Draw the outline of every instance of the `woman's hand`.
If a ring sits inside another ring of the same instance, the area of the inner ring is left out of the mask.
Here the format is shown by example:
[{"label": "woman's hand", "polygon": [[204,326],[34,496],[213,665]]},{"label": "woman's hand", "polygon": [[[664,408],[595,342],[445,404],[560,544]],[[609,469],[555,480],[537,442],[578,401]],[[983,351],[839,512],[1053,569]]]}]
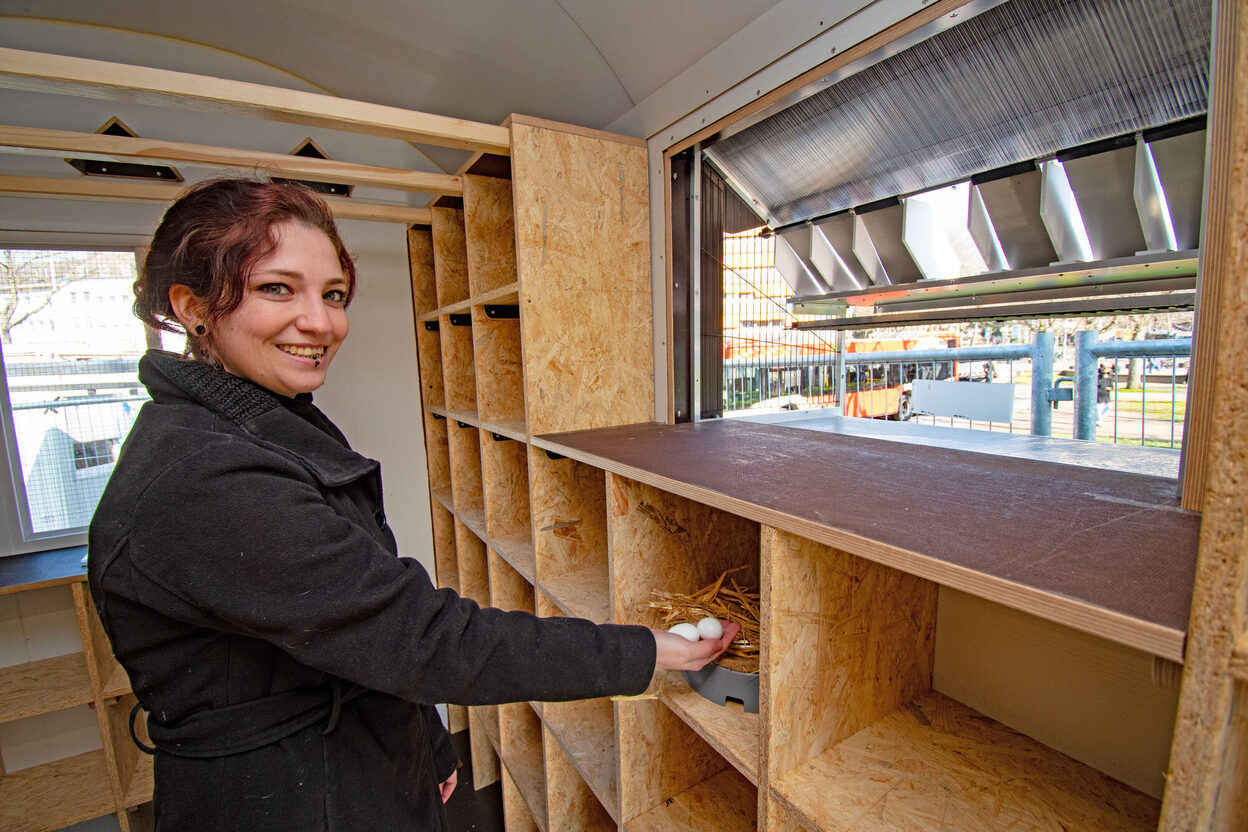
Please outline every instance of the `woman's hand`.
[{"label": "woman's hand", "polygon": [[740,625],[736,623],[723,623],[723,635],[718,639],[704,639],[697,642],[692,642],[676,634],[662,630],[652,630],[657,644],[656,663],[656,670],[700,670],[708,663],[719,657],[727,648],[740,630]]},{"label": "woman's hand", "polygon": [[448,778],[439,785],[440,796],[444,804],[449,800],[457,784],[457,776],[458,772],[456,769]]}]

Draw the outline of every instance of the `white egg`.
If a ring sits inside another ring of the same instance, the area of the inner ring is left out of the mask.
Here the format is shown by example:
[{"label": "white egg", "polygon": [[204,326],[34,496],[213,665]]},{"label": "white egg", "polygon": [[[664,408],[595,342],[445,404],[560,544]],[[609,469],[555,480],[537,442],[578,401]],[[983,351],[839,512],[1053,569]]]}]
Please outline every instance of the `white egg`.
[{"label": "white egg", "polygon": [[671,627],[669,631],[678,635],[693,643],[699,641],[699,630],[695,625],[688,623],[680,623]]},{"label": "white egg", "polygon": [[705,617],[698,622],[697,627],[697,631],[703,639],[712,640],[721,638],[723,634],[723,630],[721,622],[713,617]]}]

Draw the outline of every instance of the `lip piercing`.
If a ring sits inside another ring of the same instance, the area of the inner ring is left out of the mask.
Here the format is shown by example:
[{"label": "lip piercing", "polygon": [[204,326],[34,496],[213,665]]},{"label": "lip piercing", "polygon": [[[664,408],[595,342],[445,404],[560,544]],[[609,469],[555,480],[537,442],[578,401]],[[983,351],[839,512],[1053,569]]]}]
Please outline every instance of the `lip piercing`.
[{"label": "lip piercing", "polygon": [[314,359],[314,368],[317,367],[319,367],[319,359]]}]

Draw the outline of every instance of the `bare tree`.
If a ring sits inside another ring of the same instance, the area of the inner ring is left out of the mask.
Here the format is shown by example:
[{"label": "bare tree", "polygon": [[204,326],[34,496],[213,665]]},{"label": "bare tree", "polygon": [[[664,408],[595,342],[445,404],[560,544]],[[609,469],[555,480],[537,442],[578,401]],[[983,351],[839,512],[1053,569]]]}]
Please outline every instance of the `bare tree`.
[{"label": "bare tree", "polygon": [[59,251],[37,252],[0,250],[0,344],[11,345],[11,330],[46,308],[56,294],[66,287],[93,274],[95,270],[68,253]]}]

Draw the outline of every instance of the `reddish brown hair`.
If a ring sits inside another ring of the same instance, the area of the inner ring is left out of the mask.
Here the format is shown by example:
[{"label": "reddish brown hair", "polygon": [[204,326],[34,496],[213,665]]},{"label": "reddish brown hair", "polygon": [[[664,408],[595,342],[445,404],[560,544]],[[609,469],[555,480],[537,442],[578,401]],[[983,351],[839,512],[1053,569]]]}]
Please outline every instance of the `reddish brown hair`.
[{"label": "reddish brown hair", "polygon": [[[294,182],[233,179],[212,179],[192,186],[168,209],[154,235],[135,285],[135,314],[149,326],[175,333],[183,332],[170,304],[169,289],[176,284],[186,285],[203,303],[204,323],[209,327],[241,305],[248,278],[256,263],[273,252],[278,244],[272,226],[291,219],[323,232],[335,246],[347,285],[347,304],[352,300],[356,285],[355,264],[345,248],[327,204],[310,189]],[[194,332],[187,332],[189,350],[197,359],[206,357],[200,340]]]}]

